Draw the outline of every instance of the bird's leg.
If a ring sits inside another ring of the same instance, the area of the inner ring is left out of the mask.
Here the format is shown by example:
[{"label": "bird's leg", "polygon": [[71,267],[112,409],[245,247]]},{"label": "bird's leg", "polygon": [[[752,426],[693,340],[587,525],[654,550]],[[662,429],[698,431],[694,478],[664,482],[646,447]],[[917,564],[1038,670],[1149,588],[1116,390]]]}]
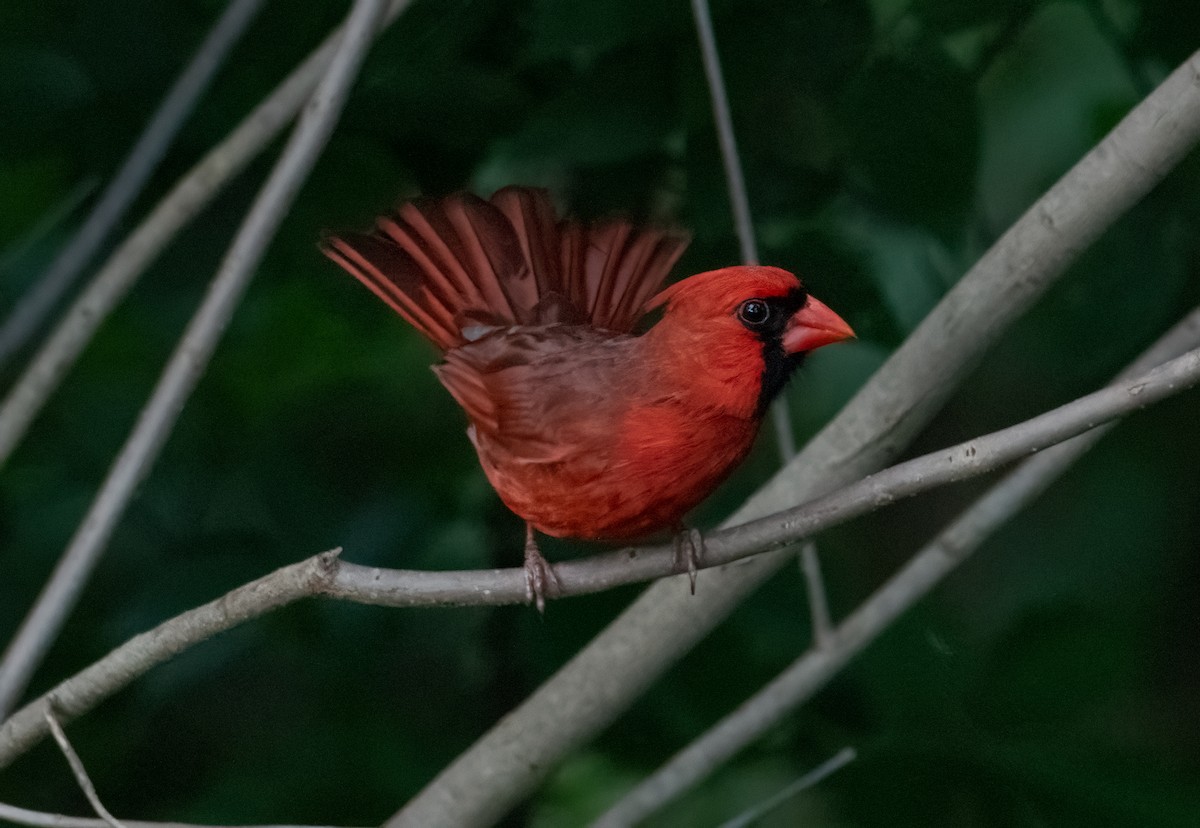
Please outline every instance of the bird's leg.
[{"label": "bird's leg", "polygon": [[540,553],[535,539],[533,525],[527,522],[526,527],[526,538],[524,554],[524,562],[527,602],[535,604],[540,615],[544,613],[546,593],[557,594],[559,586],[558,581],[550,565]]},{"label": "bird's leg", "polygon": [[695,587],[698,568],[704,552],[704,541],[701,532],[694,528],[688,528],[678,523],[673,540],[674,550],[674,564],[677,571],[686,568],[689,577],[691,594],[695,595]]}]

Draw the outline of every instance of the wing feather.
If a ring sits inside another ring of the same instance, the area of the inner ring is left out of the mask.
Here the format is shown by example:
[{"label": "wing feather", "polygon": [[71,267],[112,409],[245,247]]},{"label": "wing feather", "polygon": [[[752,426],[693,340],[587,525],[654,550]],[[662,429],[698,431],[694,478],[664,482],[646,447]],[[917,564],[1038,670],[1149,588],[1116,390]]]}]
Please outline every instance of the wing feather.
[{"label": "wing feather", "polygon": [[586,325],[613,333],[630,333],[689,241],[683,233],[659,228],[638,228],[619,220],[588,225],[572,220],[559,220],[547,190],[507,186],[487,201],[467,193],[403,203],[393,214],[379,218],[375,234],[342,234],[328,238],[322,246],[327,255],[362,282],[445,352],[478,338],[480,327],[532,327],[557,324]]}]

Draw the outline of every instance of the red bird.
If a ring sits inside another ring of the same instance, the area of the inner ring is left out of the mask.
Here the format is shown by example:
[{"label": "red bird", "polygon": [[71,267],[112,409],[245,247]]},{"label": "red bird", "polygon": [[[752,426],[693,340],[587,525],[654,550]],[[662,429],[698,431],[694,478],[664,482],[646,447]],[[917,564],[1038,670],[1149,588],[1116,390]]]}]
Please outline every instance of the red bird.
[{"label": "red bird", "polygon": [[[776,267],[737,266],[699,274],[657,291],[688,243],[684,236],[659,228],[637,228],[622,220],[589,225],[559,218],[546,191],[509,186],[485,200],[466,193],[403,204],[395,214],[379,218],[375,232],[328,237],[322,249],[445,353],[434,372],[470,418],[467,431],[489,480],[505,504],[527,523],[525,562],[528,594],[541,607],[552,572],[536,548],[533,530],[556,537],[625,540],[680,526],[683,515],[708,495],[748,453],[767,408],[807,352],[854,335],[843,319],[807,293],[797,276]],[[665,305],[661,320],[640,336],[632,332],[645,313]]]}]

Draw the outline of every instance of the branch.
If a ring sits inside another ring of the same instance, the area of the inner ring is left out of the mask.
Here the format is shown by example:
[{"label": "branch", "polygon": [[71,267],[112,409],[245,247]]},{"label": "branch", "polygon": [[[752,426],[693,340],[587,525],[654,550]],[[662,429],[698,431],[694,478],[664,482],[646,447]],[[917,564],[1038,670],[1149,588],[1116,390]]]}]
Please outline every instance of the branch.
[{"label": "branch", "polygon": [[206,366],[280,222],[334,128],[350,86],[380,23],[387,0],[355,0],[346,22],[344,33],[326,74],[314,92],[279,159],[246,216],[201,305],[192,318],[157,385],[92,504],[47,583],[0,662],[0,718],[17,699],[75,603],[138,484],[148,472],[175,423],[179,413]]},{"label": "branch", "polygon": [[[900,615],[928,593],[970,555],[1001,526],[1044,491],[1114,426],[1108,423],[1054,446],[1022,463],[968,508],[833,631],[828,644],[814,646],[779,676],[619,799],[595,825],[627,825],[639,823],[703,780],[817,692]],[[1200,345],[1200,307],[1162,337],[1118,376],[1128,378]]]},{"label": "branch", "polygon": [[[52,701],[56,712],[67,720],[82,714],[164,660],[231,627],[307,596],[323,596],[360,603],[398,607],[517,604],[527,601],[522,568],[448,572],[420,572],[374,568],[339,562],[336,550],[274,572],[215,601],[167,621],[122,646],[19,711],[0,726],[0,769],[46,735],[41,713]],[[911,460],[819,499],[772,516],[711,534],[705,541],[704,568],[736,563],[771,546],[784,545],[924,490],[983,473],[1112,418],[1170,396],[1200,382],[1199,349],[1130,380],[1109,387],[1016,426]],[[670,544],[626,549],[553,565],[562,596],[584,594],[675,574],[675,550]],[[708,600],[708,577],[702,584],[702,604]],[[842,643],[835,631],[832,644]]]},{"label": "branch", "polygon": [[88,218],[29,291],[14,308],[0,329],[0,369],[27,343],[80,273],[141,191],[227,55],[260,10],[263,0],[232,0],[164,99]]},{"label": "branch", "polygon": [[[204,207],[272,141],[306,101],[320,78],[324,75],[343,34],[340,26],[216,147],[178,181],[166,197],[106,261],[51,334],[0,405],[0,468],[4,465],[44,405],[66,375],[104,320],[175,235],[202,211]],[[385,16],[385,25],[395,21],[410,0],[393,0]]]},{"label": "branch", "polygon": [[[1200,52],[1187,60],[1051,189],[984,255],[835,419],[788,465],[730,520],[737,523],[810,498],[887,465],[932,417],[986,350],[1061,275],[1078,254],[1157,183],[1200,138]],[[705,601],[693,601],[671,581],[654,585],[523,703],[495,725],[389,821],[388,826],[467,826],[493,823],[530,792],[575,748],[609,724],[670,666],[711,630],[752,590],[792,557],[776,552],[706,578]]]}]

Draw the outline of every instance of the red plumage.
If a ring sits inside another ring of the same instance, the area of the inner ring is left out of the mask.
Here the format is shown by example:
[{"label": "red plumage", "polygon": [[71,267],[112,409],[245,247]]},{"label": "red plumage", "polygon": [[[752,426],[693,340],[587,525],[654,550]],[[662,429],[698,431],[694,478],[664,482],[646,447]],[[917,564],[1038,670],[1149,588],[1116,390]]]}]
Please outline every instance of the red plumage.
[{"label": "red plumage", "polygon": [[[545,535],[626,540],[680,525],[683,515],[716,487],[749,451],[767,405],[807,350],[853,335],[842,319],[808,295],[795,275],[774,267],[731,267],[686,278],[655,295],[688,242],[679,232],[616,221],[590,225],[558,219],[547,192],[509,186],[486,201],[468,193],[408,203],[380,220],[373,234],[341,234],[327,239],[323,252],[366,285],[444,352],[444,361],[433,370],[470,418],[468,431],[488,479],[509,508]],[[665,304],[663,318],[641,336],[632,333],[643,314]]]}]

